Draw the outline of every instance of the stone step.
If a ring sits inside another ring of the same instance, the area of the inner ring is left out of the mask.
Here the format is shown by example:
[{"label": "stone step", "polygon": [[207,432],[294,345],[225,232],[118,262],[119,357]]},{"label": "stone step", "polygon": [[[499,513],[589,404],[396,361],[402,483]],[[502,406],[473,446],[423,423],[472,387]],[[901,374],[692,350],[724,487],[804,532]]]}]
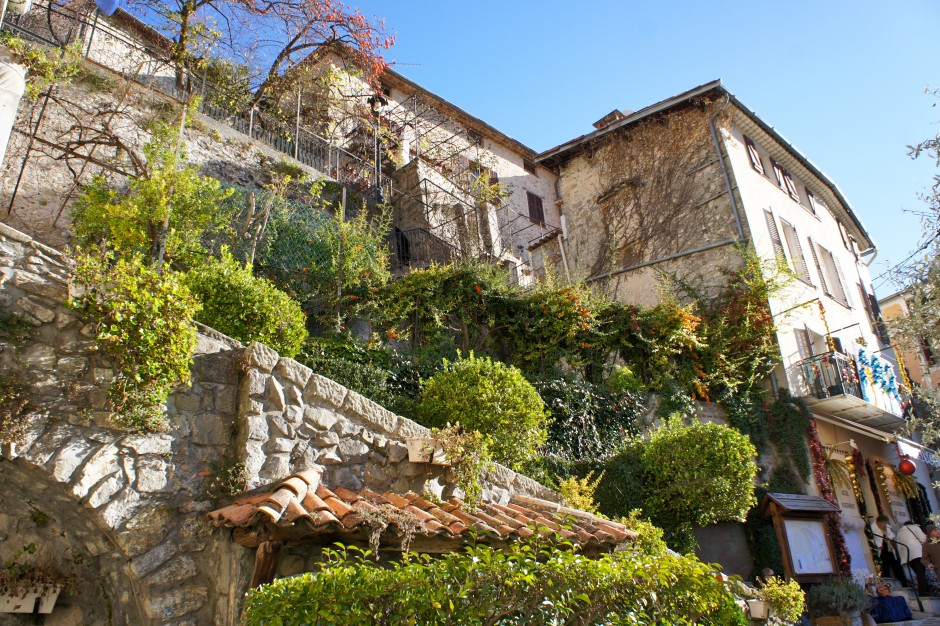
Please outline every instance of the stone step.
[{"label": "stone step", "polygon": [[940,597],[934,596],[923,596],[921,600],[923,607],[923,612],[932,615],[940,615]]}]

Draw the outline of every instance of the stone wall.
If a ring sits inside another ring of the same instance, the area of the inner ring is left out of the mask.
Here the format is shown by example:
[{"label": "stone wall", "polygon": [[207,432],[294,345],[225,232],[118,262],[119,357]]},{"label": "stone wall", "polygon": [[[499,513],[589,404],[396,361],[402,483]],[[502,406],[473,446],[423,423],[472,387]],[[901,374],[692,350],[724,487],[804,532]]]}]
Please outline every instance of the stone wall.
[{"label": "stone wall", "polygon": [[[6,329],[12,316],[27,323],[28,339],[0,341],[0,371],[21,376],[30,387],[30,427],[22,442],[4,446],[0,469],[0,561],[7,561],[24,545],[36,543],[39,557],[78,575],[80,593],[65,593],[51,618],[98,624],[236,624],[255,554],[233,543],[224,531],[211,531],[205,513],[229,501],[209,488],[220,467],[243,461],[249,471],[247,488],[262,487],[318,462],[326,467],[325,486],[434,493],[441,498],[456,493],[444,469],[408,463],[404,439],[428,431],[257,343],[246,348],[210,329],[201,328],[190,385],[181,385],[167,401],[168,431],[160,434],[135,434],[114,428],[107,410],[107,385],[114,373],[110,362],[94,348],[94,329],[66,304],[70,289],[70,262],[62,254],[0,223],[0,316]],[[484,480],[486,497],[505,502],[513,492],[553,499],[554,495],[538,483],[499,466]],[[0,625],[20,621],[0,615]]]},{"label": "stone wall", "polygon": [[[103,69],[85,64],[81,75],[70,84],[57,87],[46,108],[31,146],[29,134],[36,125],[44,100],[31,101],[25,98],[21,101],[9,146],[0,171],[0,205],[7,209],[21,170],[22,176],[11,210],[5,210],[2,221],[55,247],[61,247],[69,241],[69,210],[79,191],[78,183],[87,184],[94,176],[104,175],[120,187],[124,181],[123,172],[132,170],[124,158],[116,158],[114,149],[99,147],[93,151],[93,161],[65,157],[62,148],[68,141],[99,132],[107,124],[114,137],[129,149],[139,153],[151,136],[149,129],[157,121],[172,122],[181,106],[179,102],[157,91],[126,81]],[[288,161],[306,171],[312,179],[321,178],[323,174],[209,117],[196,114],[185,134],[184,148],[188,161],[204,175],[220,180],[225,184],[256,188],[270,181],[267,172],[272,164]]]}]

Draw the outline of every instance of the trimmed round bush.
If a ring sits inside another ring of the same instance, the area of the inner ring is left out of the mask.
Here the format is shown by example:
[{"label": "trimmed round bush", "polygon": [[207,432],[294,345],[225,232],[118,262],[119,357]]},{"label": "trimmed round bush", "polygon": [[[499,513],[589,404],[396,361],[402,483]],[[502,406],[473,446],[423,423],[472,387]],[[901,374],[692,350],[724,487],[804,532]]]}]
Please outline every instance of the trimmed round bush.
[{"label": "trimmed round bush", "polygon": [[644,471],[644,509],[656,524],[664,528],[671,547],[678,549],[689,547],[676,540],[689,535],[692,526],[703,526],[723,521],[744,521],[747,512],[756,502],[754,495],[754,480],[757,472],[756,449],[747,437],[735,429],[718,424],[695,422],[686,425],[679,417],[673,417],[653,432],[642,448],[642,463]]},{"label": "trimmed round bush", "polygon": [[211,259],[204,265],[191,270],[187,275],[187,283],[191,291],[204,306],[196,318],[199,322],[247,344],[256,341],[263,343],[285,356],[294,357],[300,350],[308,335],[306,328],[306,319],[300,305],[268,280],[254,275],[250,267],[242,264],[224,250],[220,259]]},{"label": "trimmed round bush", "polygon": [[426,426],[439,427],[458,423],[467,431],[478,431],[493,438],[493,459],[512,468],[518,468],[535,457],[537,449],[547,440],[548,413],[540,396],[518,369],[487,358],[476,358],[472,352],[468,358],[453,362],[444,361],[444,368],[427,381],[417,407],[417,420]]}]

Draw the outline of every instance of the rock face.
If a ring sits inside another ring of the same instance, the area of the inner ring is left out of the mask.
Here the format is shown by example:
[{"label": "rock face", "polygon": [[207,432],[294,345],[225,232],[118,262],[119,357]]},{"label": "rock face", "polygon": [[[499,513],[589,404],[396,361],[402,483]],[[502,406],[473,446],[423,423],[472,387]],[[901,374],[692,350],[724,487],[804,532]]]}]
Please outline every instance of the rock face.
[{"label": "rock face", "polygon": [[[20,547],[35,542],[40,556],[77,575],[81,593],[64,593],[60,600],[62,615],[75,615],[88,624],[236,624],[253,565],[253,553],[231,542],[223,531],[211,531],[204,515],[220,501],[209,487],[223,467],[243,462],[249,479],[246,488],[260,487],[318,463],[326,467],[325,486],[423,492],[425,488],[442,498],[455,492],[443,469],[408,463],[404,440],[427,430],[258,343],[246,347],[209,329],[201,329],[190,385],[180,386],[166,404],[170,430],[159,434],[136,434],[116,429],[107,416],[107,388],[115,367],[94,347],[94,332],[68,304],[70,264],[63,255],[0,223],[0,315],[26,321],[27,338],[0,340],[0,370],[19,374],[29,384],[31,421],[26,436],[17,444],[4,446],[0,469],[0,560],[9,560]],[[514,492],[551,499],[555,496],[536,482],[498,466],[485,481],[486,498],[503,502]],[[0,614],[0,625],[18,623]]]}]

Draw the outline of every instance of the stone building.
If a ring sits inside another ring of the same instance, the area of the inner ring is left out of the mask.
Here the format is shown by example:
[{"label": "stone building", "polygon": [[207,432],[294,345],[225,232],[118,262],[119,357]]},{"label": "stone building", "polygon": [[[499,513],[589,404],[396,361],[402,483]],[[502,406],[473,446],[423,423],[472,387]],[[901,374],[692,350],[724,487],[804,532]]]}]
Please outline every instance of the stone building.
[{"label": "stone building", "polygon": [[[763,259],[777,259],[796,275],[795,285],[768,303],[777,323],[780,361],[769,382],[775,389],[786,388],[809,404],[824,448],[839,460],[859,451],[882,480],[860,485],[859,493],[841,487],[834,490],[842,509],[842,526],[854,569],[868,573],[874,566],[866,535],[867,516],[883,510],[898,524],[912,518],[921,522],[938,508],[929,470],[937,463],[933,453],[901,435],[907,403],[899,394],[896,367],[871,282],[868,265],[874,257],[875,244],[835,182],[717,80],[635,112],[615,111],[595,124],[595,131],[540,154],[535,162],[553,169],[558,176],[560,218],[566,226],[562,241],[573,277],[624,301],[652,305],[658,300],[661,277],[678,276],[706,291],[724,281],[720,270],[739,262],[736,246],[748,245]],[[892,477],[901,454],[916,459],[916,496],[904,498]],[[705,559],[727,560],[727,542],[702,542]],[[746,547],[738,544],[733,551],[746,554]],[[808,491],[819,494],[814,480]]]}]

